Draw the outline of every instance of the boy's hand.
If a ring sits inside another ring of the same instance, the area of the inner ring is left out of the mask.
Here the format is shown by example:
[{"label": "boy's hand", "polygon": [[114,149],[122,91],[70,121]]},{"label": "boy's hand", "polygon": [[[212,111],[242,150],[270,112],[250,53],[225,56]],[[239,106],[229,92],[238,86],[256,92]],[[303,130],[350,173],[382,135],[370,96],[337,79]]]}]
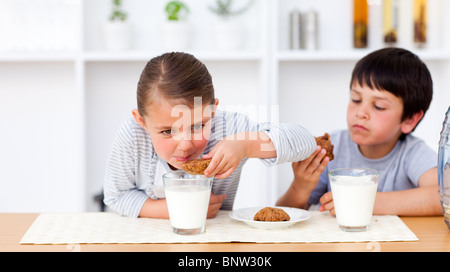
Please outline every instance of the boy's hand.
[{"label": "boy's hand", "polygon": [[298,187],[311,192],[317,185],[321,174],[325,168],[329,161],[329,158],[325,156],[326,150],[318,146],[312,155],[306,159],[302,161],[292,163],[292,166],[294,174],[294,180],[298,185]]},{"label": "boy's hand", "polygon": [[215,195],[212,193],[211,193],[209,205],[207,214],[207,218],[215,218],[221,207],[224,200],[225,200],[226,196],[227,195]]},{"label": "boy's hand", "polygon": [[238,166],[244,157],[246,148],[245,143],[246,141],[241,140],[237,140],[234,138],[229,139],[225,138],[216,144],[212,150],[208,154],[203,156],[203,159],[212,159],[208,167],[204,172],[204,175],[208,177],[215,176],[215,178],[223,179],[231,175],[232,173]]},{"label": "boy's hand", "polygon": [[332,192],[328,192],[324,194],[320,199],[321,206],[319,207],[319,211],[323,212],[323,211],[327,210],[329,211],[331,215],[335,216],[336,215],[335,213],[334,204],[332,196]]}]

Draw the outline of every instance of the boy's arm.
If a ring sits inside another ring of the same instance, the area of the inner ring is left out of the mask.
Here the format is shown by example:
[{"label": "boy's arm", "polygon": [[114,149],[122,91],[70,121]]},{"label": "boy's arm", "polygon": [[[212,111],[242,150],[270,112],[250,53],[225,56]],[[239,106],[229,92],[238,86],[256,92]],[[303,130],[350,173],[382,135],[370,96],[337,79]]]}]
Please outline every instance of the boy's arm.
[{"label": "boy's arm", "polygon": [[312,191],[318,186],[320,176],[329,162],[329,158],[325,156],[327,150],[317,147],[316,151],[308,158],[306,160],[292,163],[292,166],[294,175],[294,179],[287,191],[279,198],[276,204],[278,206],[284,206],[295,207],[303,209],[309,209],[310,205],[308,202]]},{"label": "boy's arm", "polygon": [[[437,177],[437,168],[432,168],[423,174],[418,181],[419,187],[405,190],[385,192],[377,192],[375,202],[373,214],[378,215],[393,215],[391,214],[402,216],[420,216],[443,215],[438,192]],[[329,210],[332,215],[335,215],[334,210],[334,204],[332,198],[331,192],[330,192],[321,197],[320,201],[324,210]]]},{"label": "boy's arm", "polygon": [[420,178],[418,182],[419,187],[417,188],[399,191],[385,192],[378,192],[375,201],[374,214],[394,214],[402,216],[418,216],[441,215],[442,213],[438,191],[437,172],[437,168],[432,168],[424,173]]},{"label": "boy's arm", "polygon": [[298,185],[294,180],[291,184],[288,190],[280,197],[276,203],[276,206],[281,206],[294,207],[307,210],[308,208],[309,210],[310,205],[308,201],[310,195],[310,191],[301,189]]}]

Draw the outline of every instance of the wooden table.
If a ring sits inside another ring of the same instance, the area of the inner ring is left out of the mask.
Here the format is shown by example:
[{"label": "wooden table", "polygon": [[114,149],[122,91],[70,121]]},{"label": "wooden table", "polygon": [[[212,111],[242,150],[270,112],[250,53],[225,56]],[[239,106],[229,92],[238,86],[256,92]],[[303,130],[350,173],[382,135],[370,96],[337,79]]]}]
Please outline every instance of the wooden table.
[{"label": "wooden table", "polygon": [[273,243],[269,244],[251,243],[218,243],[196,244],[80,244],[58,245],[21,245],[20,240],[25,233],[39,214],[37,213],[0,213],[0,252],[5,251],[25,251],[29,252],[40,251],[90,251],[148,251],[159,252],[184,251],[188,252],[197,251],[211,252],[218,251],[233,252],[237,251],[250,252],[261,252],[288,251],[292,252],[309,251],[360,251],[364,252],[373,251],[443,251],[450,252],[450,231],[445,224],[442,216],[430,217],[400,217],[403,221],[418,237],[419,241],[407,242],[380,242],[358,243],[289,243],[277,244]]}]

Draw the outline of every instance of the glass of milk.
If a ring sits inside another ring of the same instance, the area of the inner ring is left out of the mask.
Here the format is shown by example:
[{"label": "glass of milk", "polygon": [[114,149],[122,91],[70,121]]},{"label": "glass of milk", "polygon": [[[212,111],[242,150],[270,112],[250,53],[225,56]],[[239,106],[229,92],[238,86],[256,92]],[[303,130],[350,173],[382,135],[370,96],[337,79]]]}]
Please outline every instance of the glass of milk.
[{"label": "glass of milk", "polygon": [[374,203],[376,195],[379,175],[378,171],[372,169],[352,168],[345,169],[335,169],[329,172],[329,175],[337,222],[341,230],[348,231],[363,231],[368,230],[372,218]]},{"label": "glass of milk", "polygon": [[199,234],[204,232],[212,185],[213,177],[208,178],[202,175],[192,175],[187,173],[182,170],[177,170],[163,175],[164,188],[170,220],[174,233],[179,234]]}]

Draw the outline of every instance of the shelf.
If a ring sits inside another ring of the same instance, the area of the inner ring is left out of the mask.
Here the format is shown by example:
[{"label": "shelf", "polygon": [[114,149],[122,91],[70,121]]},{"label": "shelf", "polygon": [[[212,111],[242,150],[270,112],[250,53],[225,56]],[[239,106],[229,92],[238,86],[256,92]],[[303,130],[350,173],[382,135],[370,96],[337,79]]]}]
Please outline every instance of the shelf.
[{"label": "shelf", "polygon": [[[147,61],[156,56],[163,54],[163,51],[136,51],[116,52],[96,51],[80,52],[60,52],[55,53],[43,52],[4,52],[0,53],[0,62],[73,62],[79,60],[90,62],[140,62]],[[362,49],[360,50],[336,51],[326,51],[286,50],[275,53],[275,60],[282,62],[319,61],[356,61],[374,51],[370,49]],[[261,52],[240,51],[232,52],[187,50],[186,52],[190,53],[202,61],[260,61],[264,59],[264,54]],[[421,59],[428,61],[446,61],[450,60],[450,53],[443,50],[433,51],[421,50],[414,51]]]},{"label": "shelf", "polygon": [[[165,51],[135,51],[117,52],[95,51],[91,51],[89,52],[80,52],[82,53],[72,52],[51,53],[45,52],[0,52],[0,62],[72,62],[78,59],[87,62],[110,62],[147,61],[156,56],[163,54]],[[259,52],[238,51],[234,52],[206,51],[193,51],[187,50],[186,52],[192,54],[199,59],[203,61],[259,61],[263,58],[263,54]]]},{"label": "shelf", "polygon": [[[374,51],[373,49],[353,49],[355,50],[341,51],[323,51],[289,50],[281,51],[277,52],[275,56],[278,61],[286,62],[307,61],[356,61],[362,58],[368,54]],[[445,61],[450,60],[450,53],[442,50],[433,51],[429,50],[411,50],[416,54],[423,60],[432,61]]]},{"label": "shelf", "polygon": [[281,51],[276,54],[278,60],[281,61],[351,61],[359,59],[369,53],[371,51],[363,49],[365,50],[345,51],[324,51],[316,50],[318,51],[295,50],[291,50]]},{"label": "shelf", "polygon": [[88,51],[83,54],[83,59],[88,62],[110,62],[133,61],[147,61],[152,57],[157,55],[157,53],[152,51],[146,52],[129,51],[119,52],[92,51]]},{"label": "shelf", "polygon": [[[156,56],[163,54],[166,51],[133,51],[115,52],[95,51],[91,51],[83,54],[83,58],[87,61],[92,62],[98,61],[102,62],[133,61],[147,61]],[[261,60],[263,56],[261,52],[236,51],[234,52],[208,51],[185,50],[185,52],[192,54],[199,59],[203,61],[257,61]]]},{"label": "shelf", "polygon": [[77,57],[77,53],[73,52],[19,52],[13,51],[15,52],[0,52],[0,62],[74,62]]}]

